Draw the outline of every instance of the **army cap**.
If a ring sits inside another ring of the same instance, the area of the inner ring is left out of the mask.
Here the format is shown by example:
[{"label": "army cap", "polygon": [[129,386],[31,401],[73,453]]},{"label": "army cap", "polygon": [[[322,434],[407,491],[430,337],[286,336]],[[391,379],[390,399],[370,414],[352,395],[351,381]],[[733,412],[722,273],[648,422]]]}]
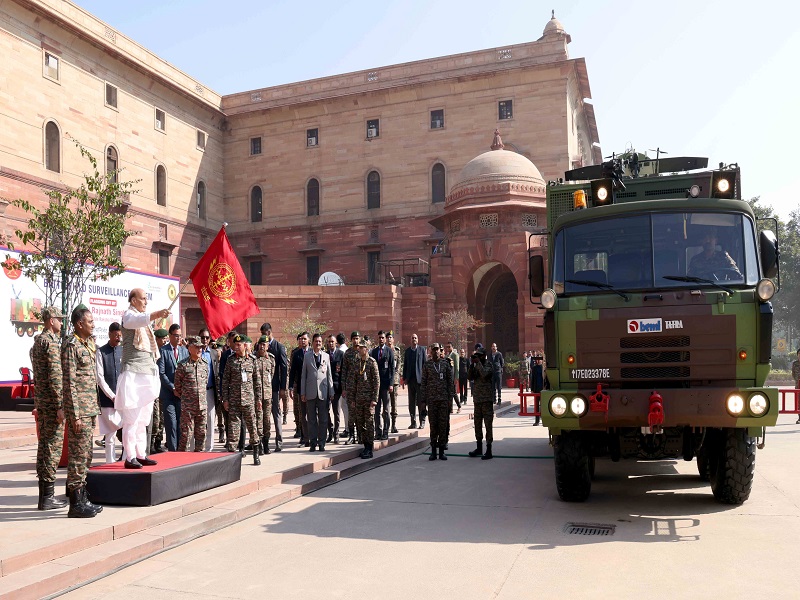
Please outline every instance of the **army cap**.
[{"label": "army cap", "polygon": [[154,331],[154,333],[155,337],[160,338],[165,338],[169,336],[168,330],[164,329],[165,328],[161,328]]},{"label": "army cap", "polygon": [[268,343],[268,339],[266,335],[262,335],[258,338],[258,342],[256,342],[260,344],[263,343]]},{"label": "army cap", "polygon": [[356,331],[353,331],[350,336],[350,338],[351,340],[357,337],[360,337],[360,332]]},{"label": "army cap", "polygon": [[358,347],[368,347],[368,343],[366,340],[362,339],[355,345]]},{"label": "army cap", "polygon": [[60,309],[54,306],[46,306],[42,311],[42,320],[45,321],[51,318],[56,318],[63,319],[64,316]]},{"label": "army cap", "polygon": [[221,347],[225,345],[227,341],[227,339],[225,336],[221,336],[216,339],[216,344]]},{"label": "army cap", "polygon": [[234,343],[239,342],[245,342],[246,340],[244,335],[240,334],[236,334],[232,339],[233,344]]},{"label": "army cap", "polygon": [[186,344],[188,346],[192,346],[192,345],[196,346],[201,347],[204,345],[198,336],[189,336],[185,338]]},{"label": "army cap", "polygon": [[245,335],[243,337],[243,341],[247,343],[252,343],[252,340],[249,336]]}]

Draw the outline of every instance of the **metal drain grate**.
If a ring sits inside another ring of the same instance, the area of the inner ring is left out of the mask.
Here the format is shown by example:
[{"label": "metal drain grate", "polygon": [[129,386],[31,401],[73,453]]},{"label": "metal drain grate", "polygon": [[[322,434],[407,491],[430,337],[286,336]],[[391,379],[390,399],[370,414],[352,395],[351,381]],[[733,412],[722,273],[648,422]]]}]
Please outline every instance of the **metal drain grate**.
[{"label": "metal drain grate", "polygon": [[616,525],[586,523],[567,523],[562,530],[567,534],[573,535],[596,536],[610,536],[614,534]]}]

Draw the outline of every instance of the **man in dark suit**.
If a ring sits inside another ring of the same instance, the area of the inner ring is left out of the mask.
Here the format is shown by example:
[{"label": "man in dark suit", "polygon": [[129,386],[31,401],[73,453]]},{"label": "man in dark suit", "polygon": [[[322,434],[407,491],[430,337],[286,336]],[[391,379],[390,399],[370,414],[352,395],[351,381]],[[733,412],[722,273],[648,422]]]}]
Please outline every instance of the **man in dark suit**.
[{"label": "man in dark suit", "polygon": [[[395,367],[395,358],[393,350],[387,344],[386,333],[382,330],[377,333],[378,345],[372,350],[370,354],[378,364],[380,382],[378,402],[375,409],[375,439],[388,440],[390,412],[390,400],[389,395],[393,388],[393,378]],[[384,421],[381,426],[381,416]]]},{"label": "man in dark suit", "polygon": [[[342,370],[344,354],[340,347],[345,341],[344,333],[340,333],[336,336],[332,334],[328,337],[327,344],[327,351],[331,361],[331,366],[334,394],[332,405],[332,418],[329,422],[329,432],[327,442],[339,443],[340,411],[340,404],[343,385],[342,384]],[[345,408],[345,416],[348,415]]]},{"label": "man in dark suit", "polygon": [[178,362],[184,359],[188,359],[188,350],[181,343],[181,327],[177,324],[172,324],[169,329],[169,343],[160,348],[160,357],[158,361],[158,366],[161,385],[159,397],[163,416],[167,447],[169,451],[176,451],[179,444],[179,431],[181,400],[174,395],[174,378]]},{"label": "man in dark suit", "polygon": [[272,390],[271,409],[276,436],[276,452],[280,452],[282,448],[282,425],[286,423],[285,407],[282,411],[281,404],[287,394],[287,386],[288,366],[285,346],[272,336],[272,328],[270,323],[265,323],[260,327],[261,334],[267,336],[268,342],[267,350],[275,360],[275,369],[272,381]]},{"label": "man in dark suit", "polygon": [[502,354],[498,350],[497,343],[492,343],[491,350],[490,360],[492,368],[492,376],[493,392],[496,396],[495,401],[498,406],[501,402],[502,378],[504,367],[504,359]]},{"label": "man in dark suit", "polygon": [[424,428],[427,414],[427,406],[423,403],[417,404],[420,399],[419,393],[422,377],[422,369],[426,359],[426,348],[419,345],[417,334],[413,334],[411,338],[411,342],[410,346],[406,348],[404,355],[403,370],[401,382],[403,385],[408,384],[409,394],[409,409],[411,420],[410,429],[417,428],[416,416],[417,408],[419,408],[420,424],[419,429]]},{"label": "man in dark suit", "polygon": [[297,336],[298,347],[292,353],[290,362],[289,379],[289,392],[293,400],[293,407],[295,416],[296,430],[295,437],[300,437],[300,444],[308,447],[310,444],[308,436],[308,432],[305,403],[301,402],[300,397],[300,390],[302,371],[305,355],[309,349],[309,336],[307,332],[303,332]]},{"label": "man in dark suit", "polygon": [[306,408],[308,431],[307,435],[310,442],[310,451],[314,453],[319,445],[319,450],[324,452],[329,409],[334,393],[332,374],[329,355],[322,350],[322,336],[318,333],[314,333],[312,340],[313,350],[305,353],[300,380],[300,401]]}]

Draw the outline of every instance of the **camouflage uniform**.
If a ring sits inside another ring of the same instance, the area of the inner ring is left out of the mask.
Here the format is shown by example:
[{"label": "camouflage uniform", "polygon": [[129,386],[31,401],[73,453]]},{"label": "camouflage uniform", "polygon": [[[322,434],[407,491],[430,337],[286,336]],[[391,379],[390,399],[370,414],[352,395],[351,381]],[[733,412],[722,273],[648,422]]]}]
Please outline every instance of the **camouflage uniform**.
[{"label": "camouflage uniform", "polygon": [[341,383],[346,395],[346,399],[348,407],[348,421],[347,428],[354,439],[356,435],[355,416],[356,418],[355,399],[354,394],[351,394],[350,386],[352,381],[353,374],[358,368],[359,355],[355,347],[349,347],[344,354],[342,361]]},{"label": "camouflage uniform", "polygon": [[482,444],[483,436],[482,425],[485,424],[486,430],[486,444],[491,444],[493,440],[492,427],[494,412],[493,413],[494,387],[492,381],[492,365],[488,359],[484,361],[471,362],[468,371],[468,378],[473,381],[474,407],[474,424],[476,441]]},{"label": "camouflage uniform", "polygon": [[395,370],[392,379],[393,390],[389,393],[390,397],[390,413],[393,431],[391,432],[395,433],[394,429],[396,428],[396,419],[398,414],[397,409],[397,400],[398,390],[400,386],[400,376],[402,372],[402,353],[397,349],[397,345],[392,347],[395,358]]},{"label": "camouflage uniform", "polygon": [[[97,398],[96,365],[95,358],[96,347],[91,339],[84,342],[74,334],[63,343],[61,350],[61,361],[63,380],[64,409],[67,423],[69,456],[67,482],[68,492],[85,486],[86,474],[92,463],[92,438],[99,409]],[[74,433],[73,423],[80,419],[82,425],[80,433]]]},{"label": "camouflage uniform", "polygon": [[272,396],[272,381],[276,363],[274,357],[268,353],[265,356],[256,358],[256,368],[259,374],[260,385],[254,391],[256,404],[255,408],[259,437],[263,440],[269,441],[271,434],[271,425],[270,421]]},{"label": "camouflage uniform", "polygon": [[348,371],[349,381],[347,396],[348,402],[352,401],[354,407],[350,414],[355,414],[355,427],[357,428],[360,441],[366,446],[371,447],[374,440],[374,419],[375,407],[378,397],[380,383],[379,372],[377,362],[373,358],[368,356],[365,361],[360,360],[360,356],[356,353],[356,361]]},{"label": "camouflage uniform", "polygon": [[710,256],[706,256],[704,251],[696,255],[691,259],[689,269],[689,275],[706,279],[716,280],[714,272],[721,269],[729,269],[734,271],[741,276],[741,274],[735,262],[727,252],[723,251],[716,251]]},{"label": "camouflage uniform", "polygon": [[249,432],[251,445],[256,448],[259,443],[254,405],[255,401],[255,389],[261,388],[260,374],[256,366],[256,360],[248,355],[241,357],[234,354],[228,358],[222,379],[221,388],[223,402],[228,402],[229,412],[229,421],[227,450],[231,451],[238,446],[242,417]]},{"label": "camouflage uniform", "polygon": [[209,374],[208,363],[201,357],[195,362],[190,357],[180,361],[176,369],[174,380],[174,395],[181,399],[181,415],[179,444],[177,450],[181,452],[186,452],[189,442],[189,437],[194,436],[194,452],[202,452],[204,448],[206,435],[210,435],[214,432],[207,432],[207,408],[206,391]]},{"label": "camouflage uniform", "polygon": [[440,359],[427,361],[423,364],[422,379],[420,387],[420,398],[428,405],[428,411],[432,452],[444,448],[448,441],[451,400],[455,391],[453,377],[453,367],[449,358],[438,358]]},{"label": "camouflage uniform", "polygon": [[55,483],[56,472],[62,451],[64,435],[64,423],[58,424],[57,411],[62,408],[62,393],[63,387],[59,337],[47,330],[36,337],[30,352],[35,387],[35,404],[39,434],[36,468],[38,480]]}]

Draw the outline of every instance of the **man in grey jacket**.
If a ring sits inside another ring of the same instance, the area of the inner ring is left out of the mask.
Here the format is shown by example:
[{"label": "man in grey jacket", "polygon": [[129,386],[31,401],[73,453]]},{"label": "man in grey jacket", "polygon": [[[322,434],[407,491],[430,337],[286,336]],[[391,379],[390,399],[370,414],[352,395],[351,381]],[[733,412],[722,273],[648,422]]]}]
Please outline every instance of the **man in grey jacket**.
[{"label": "man in grey jacket", "polygon": [[312,336],[312,351],[305,354],[300,381],[300,401],[305,404],[308,424],[308,433],[310,441],[310,451],[314,452],[318,449],[324,452],[327,429],[328,416],[334,392],[330,359],[329,355],[322,350],[322,336],[317,333]]}]

